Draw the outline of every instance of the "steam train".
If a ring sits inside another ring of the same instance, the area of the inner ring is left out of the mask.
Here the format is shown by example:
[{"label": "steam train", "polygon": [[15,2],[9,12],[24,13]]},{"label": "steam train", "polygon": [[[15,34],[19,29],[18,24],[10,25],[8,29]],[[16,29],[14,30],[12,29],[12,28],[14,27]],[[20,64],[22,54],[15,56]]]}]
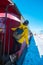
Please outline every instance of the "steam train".
[{"label": "steam train", "polygon": [[[13,30],[12,32],[11,28],[18,28],[16,27],[20,26],[21,21],[20,23],[21,18],[21,14],[15,4],[14,5],[9,2],[10,1],[5,0],[1,0],[0,3],[0,59],[4,58],[2,59],[4,60],[5,55],[7,59],[8,57],[6,56],[10,56],[13,52],[12,53],[14,43],[13,40],[12,36],[13,34]],[[20,58],[20,57],[23,52],[25,48],[26,47],[27,47],[26,43],[24,42],[21,46],[20,50],[15,53],[17,56],[18,54],[18,58]],[[6,59],[5,62],[6,64]],[[17,47],[17,49],[18,49],[18,48]],[[1,58],[1,56],[2,56],[2,57]],[[1,60],[0,62],[1,63]],[[2,64],[0,64],[0,65],[1,65]]]}]

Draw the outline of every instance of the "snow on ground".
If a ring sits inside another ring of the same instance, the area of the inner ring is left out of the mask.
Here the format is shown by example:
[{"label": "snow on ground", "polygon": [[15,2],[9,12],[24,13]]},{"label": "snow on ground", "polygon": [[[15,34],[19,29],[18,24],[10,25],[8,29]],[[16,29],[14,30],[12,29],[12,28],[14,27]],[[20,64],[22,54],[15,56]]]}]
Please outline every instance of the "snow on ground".
[{"label": "snow on ground", "polygon": [[40,55],[40,58],[43,54],[43,34],[38,34],[34,35],[34,38],[39,51]]}]

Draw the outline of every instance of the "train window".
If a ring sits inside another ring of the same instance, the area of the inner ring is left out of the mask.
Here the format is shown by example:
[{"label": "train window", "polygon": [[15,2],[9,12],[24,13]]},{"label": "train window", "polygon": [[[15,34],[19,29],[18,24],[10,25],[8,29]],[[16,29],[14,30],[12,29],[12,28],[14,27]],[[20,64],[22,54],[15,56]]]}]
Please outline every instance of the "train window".
[{"label": "train window", "polygon": [[4,18],[0,18],[0,31],[5,32],[5,29]]}]

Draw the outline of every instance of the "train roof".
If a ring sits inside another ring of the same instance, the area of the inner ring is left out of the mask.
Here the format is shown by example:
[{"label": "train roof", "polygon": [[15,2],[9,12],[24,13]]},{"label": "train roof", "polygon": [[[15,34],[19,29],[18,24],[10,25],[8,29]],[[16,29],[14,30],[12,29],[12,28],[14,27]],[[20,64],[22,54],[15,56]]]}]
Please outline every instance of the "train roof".
[{"label": "train roof", "polygon": [[[17,7],[15,3],[13,4],[15,5],[10,5],[8,8],[8,12],[12,13],[16,15],[18,15],[18,17],[21,17],[21,14]],[[6,7],[10,4],[12,4],[7,0],[0,0],[0,12],[5,12]]]},{"label": "train roof", "polygon": [[7,5],[11,3],[7,0],[0,0],[0,5]]}]

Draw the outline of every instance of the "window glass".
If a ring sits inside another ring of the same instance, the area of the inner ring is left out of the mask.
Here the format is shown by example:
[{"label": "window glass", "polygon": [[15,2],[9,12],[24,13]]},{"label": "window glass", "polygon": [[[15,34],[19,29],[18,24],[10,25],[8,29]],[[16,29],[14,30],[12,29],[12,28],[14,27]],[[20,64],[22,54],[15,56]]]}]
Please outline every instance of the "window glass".
[{"label": "window glass", "polygon": [[5,32],[5,29],[4,18],[0,18],[0,29],[2,29],[2,32]]}]

